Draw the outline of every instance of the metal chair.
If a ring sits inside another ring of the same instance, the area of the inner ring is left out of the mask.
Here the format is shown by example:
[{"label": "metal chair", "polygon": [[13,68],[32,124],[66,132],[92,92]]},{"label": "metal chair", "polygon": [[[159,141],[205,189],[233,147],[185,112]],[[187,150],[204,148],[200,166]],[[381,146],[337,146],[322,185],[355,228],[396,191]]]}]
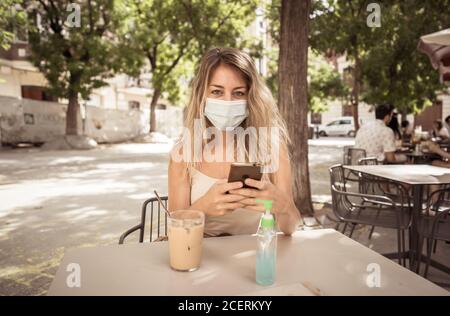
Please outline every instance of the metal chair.
[{"label": "metal chair", "polygon": [[[450,242],[450,199],[449,201],[450,187],[433,192],[428,199],[426,208],[419,218],[418,223],[419,242],[418,249],[418,254],[421,255],[424,242],[426,238],[426,248],[427,252],[426,263],[424,272],[424,276],[426,279],[431,259],[433,242],[435,249],[437,240],[442,241]],[[418,263],[417,268],[417,273],[419,273],[421,260],[417,260]]]},{"label": "metal chair", "polygon": [[[378,165],[379,163],[376,157],[365,157],[367,158],[362,158],[358,160],[358,164],[361,165]],[[376,226],[372,226],[370,231],[369,234],[368,239],[370,240],[372,237],[375,227]]]},{"label": "metal chair", "polygon": [[383,180],[375,180],[379,186],[383,186],[386,184],[395,187],[397,195],[403,198],[402,203],[397,203],[387,196],[349,192],[346,190],[344,172],[342,165],[334,165],[329,169],[330,175],[331,185],[332,203],[334,215],[342,222],[347,223],[368,225],[396,229],[397,231],[398,253],[399,263],[406,266],[406,260],[403,255],[405,251],[405,231],[410,228],[411,220],[411,206],[409,202],[409,198],[405,191],[404,187],[391,182],[387,183]]},{"label": "metal chair", "polygon": [[373,157],[366,157],[364,158],[360,158],[358,161],[358,165],[377,165],[379,164],[377,158]]},{"label": "metal chair", "polygon": [[[355,165],[359,164],[359,160],[366,157],[366,152],[364,149],[352,147],[353,146],[344,146],[343,163],[343,165]],[[345,176],[346,180],[356,182],[358,181],[358,174],[350,170],[346,170],[345,172]]]},{"label": "metal chair", "polygon": [[[144,239],[145,225],[147,211],[150,205],[150,236],[149,238],[150,242],[160,240],[164,240],[167,235],[167,214],[162,208],[156,197],[145,200],[142,206],[141,220],[139,224],[134,226],[126,231],[121,235],[119,240],[119,244],[123,244],[126,238],[131,234],[139,230],[139,242],[142,243]],[[161,199],[166,207],[168,202],[168,196],[161,196]],[[157,223],[156,227],[156,238],[157,239],[153,240],[154,231],[153,233],[154,221],[158,222]],[[161,226],[162,222],[164,226],[164,235],[161,234]],[[157,218],[154,220],[154,216],[157,211]],[[154,205],[156,202],[157,206]]]},{"label": "metal chair", "polygon": [[359,160],[366,157],[366,150],[365,150],[361,148],[356,148],[352,146],[344,146],[343,165],[357,165]]}]

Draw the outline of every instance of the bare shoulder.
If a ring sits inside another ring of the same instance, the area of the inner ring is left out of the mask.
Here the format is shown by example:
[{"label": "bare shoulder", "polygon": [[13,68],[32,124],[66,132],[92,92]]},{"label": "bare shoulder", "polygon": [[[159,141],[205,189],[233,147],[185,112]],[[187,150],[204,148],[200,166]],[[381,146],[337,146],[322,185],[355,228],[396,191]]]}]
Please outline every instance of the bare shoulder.
[{"label": "bare shoulder", "polygon": [[169,172],[172,172],[176,174],[182,175],[186,172],[187,168],[187,164],[185,161],[183,151],[183,145],[181,141],[175,143],[169,154]]}]

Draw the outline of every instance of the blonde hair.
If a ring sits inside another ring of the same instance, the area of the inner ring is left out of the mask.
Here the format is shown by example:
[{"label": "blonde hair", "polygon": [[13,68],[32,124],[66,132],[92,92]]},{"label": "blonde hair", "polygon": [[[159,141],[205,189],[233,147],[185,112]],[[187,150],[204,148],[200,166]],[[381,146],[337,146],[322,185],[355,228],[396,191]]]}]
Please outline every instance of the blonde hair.
[{"label": "blonde hair", "polygon": [[[200,63],[195,77],[192,82],[192,90],[187,108],[187,112],[185,122],[185,127],[190,131],[192,147],[194,143],[194,137],[202,137],[203,133],[207,126],[207,122],[204,115],[204,109],[207,96],[207,91],[213,72],[221,65],[226,65],[238,70],[241,74],[247,85],[248,90],[247,95],[248,116],[241,125],[243,128],[254,127],[258,130],[259,127],[277,127],[279,130],[279,142],[280,146],[286,146],[289,142],[289,137],[285,123],[282,118],[271,92],[266,85],[263,79],[259,74],[252,58],[246,53],[234,48],[212,48],[203,56]],[[188,170],[196,166],[195,152],[191,149],[191,158],[188,163]],[[194,135],[194,124],[195,120],[200,120],[201,131],[201,135]],[[248,143],[246,142],[245,151],[247,159],[248,157]],[[257,157],[257,162],[263,161],[262,157]],[[202,138],[203,145],[207,142]],[[271,150],[269,141],[269,150]]]}]

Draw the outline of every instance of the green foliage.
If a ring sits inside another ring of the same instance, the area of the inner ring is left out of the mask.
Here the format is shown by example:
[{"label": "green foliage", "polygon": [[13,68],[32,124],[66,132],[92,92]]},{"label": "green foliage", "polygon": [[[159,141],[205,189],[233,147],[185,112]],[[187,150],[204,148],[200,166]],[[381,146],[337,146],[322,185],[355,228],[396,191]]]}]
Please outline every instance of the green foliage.
[{"label": "green foliage", "polygon": [[8,49],[14,38],[14,34],[21,33],[24,27],[26,19],[25,11],[21,10],[20,9],[21,0],[2,0],[0,3],[0,47],[4,49]]},{"label": "green foliage", "polygon": [[[344,97],[349,93],[348,88],[344,83],[339,74],[322,56],[310,50],[308,64],[308,99],[309,107],[312,112],[318,113],[326,111],[328,103],[333,100],[340,97]],[[266,16],[270,21],[270,26],[269,30],[271,37],[276,44],[279,44],[280,32],[280,16],[281,0],[274,0],[266,4]],[[269,70],[266,80],[270,89],[276,97],[278,94],[278,79],[277,75],[278,69],[278,47],[275,47],[265,53],[269,60],[268,68]]]},{"label": "green foliage", "polygon": [[322,57],[310,51],[309,57],[308,68],[309,83],[308,81],[308,91],[309,105],[312,112],[316,113],[320,113],[328,110],[328,104],[329,102],[338,98],[347,96],[349,92],[349,88],[344,83],[339,73]]},{"label": "green foliage", "polygon": [[176,102],[186,95],[186,84],[192,77],[194,67],[205,51],[214,46],[223,46],[246,47],[252,52],[257,52],[258,43],[254,39],[243,36],[245,29],[255,18],[256,0],[247,1],[199,0],[123,0],[123,10],[126,14],[126,27],[121,30],[121,37],[129,40],[128,44],[134,48],[134,58],[143,62],[148,61],[148,69],[143,69],[144,72],[150,72],[152,77],[151,81],[154,89],[164,91],[170,101]]},{"label": "green foliage", "polygon": [[378,39],[377,44],[367,55],[363,67],[363,71],[366,88],[364,91],[363,100],[369,103],[389,102],[395,105],[400,111],[408,113],[418,112],[435,100],[437,92],[441,91],[444,86],[439,81],[439,76],[437,71],[433,69],[427,56],[416,49],[420,36],[450,27],[449,13],[450,1],[446,0],[440,0],[427,2],[412,0],[406,1],[386,2],[383,6],[382,27],[372,30],[374,36]]},{"label": "green foliage", "polygon": [[436,94],[443,86],[439,83],[437,72],[432,69],[427,56],[417,51],[417,46],[420,36],[450,27],[448,16],[450,1],[446,0],[428,1],[411,0],[401,1],[376,1],[381,7],[381,27],[368,27],[366,21],[368,14],[367,5],[373,1],[356,0],[352,1],[343,1],[330,0],[326,1],[315,1],[311,24],[311,45],[314,50],[324,54],[334,53],[346,56],[350,61],[354,62],[359,58],[361,66],[360,80],[362,84],[361,99],[370,104],[389,102],[395,105],[401,112],[417,112],[436,98]]},{"label": "green foliage", "polygon": [[[29,40],[32,51],[31,59],[34,64],[44,75],[49,83],[49,89],[55,96],[64,97],[81,94],[82,98],[88,98],[92,90],[105,85],[105,80],[125,67],[124,62],[129,61],[126,57],[127,50],[119,49],[119,45],[112,35],[120,22],[114,15],[114,9],[115,1],[108,0],[84,1],[65,0],[61,1],[43,1],[31,1],[34,6],[28,15],[29,27]],[[80,8],[80,25],[75,24],[76,9],[69,10],[68,5],[75,2]],[[36,23],[38,13],[40,22]]]}]

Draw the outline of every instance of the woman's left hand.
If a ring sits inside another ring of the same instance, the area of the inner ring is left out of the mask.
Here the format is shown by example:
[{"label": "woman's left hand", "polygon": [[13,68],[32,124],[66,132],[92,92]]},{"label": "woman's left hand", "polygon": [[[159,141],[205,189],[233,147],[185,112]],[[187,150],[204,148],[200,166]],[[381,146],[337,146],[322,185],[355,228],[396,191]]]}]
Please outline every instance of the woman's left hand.
[{"label": "woman's left hand", "polygon": [[245,184],[253,188],[242,188],[229,191],[232,194],[237,194],[247,197],[239,202],[245,205],[244,207],[247,209],[263,212],[265,211],[264,204],[255,202],[257,199],[272,200],[273,202],[272,208],[272,212],[276,214],[287,214],[289,202],[291,199],[288,195],[279,189],[269,180],[263,180],[259,181],[252,179],[248,178],[245,180]]}]

